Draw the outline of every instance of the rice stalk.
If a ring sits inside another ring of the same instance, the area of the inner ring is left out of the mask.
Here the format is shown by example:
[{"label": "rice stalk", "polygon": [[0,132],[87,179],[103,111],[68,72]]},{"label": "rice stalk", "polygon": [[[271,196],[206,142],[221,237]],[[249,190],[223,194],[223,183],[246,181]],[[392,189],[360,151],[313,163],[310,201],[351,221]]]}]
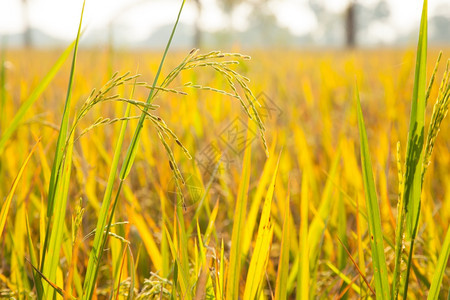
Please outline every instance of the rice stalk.
[{"label": "rice stalk", "polygon": [[[61,247],[66,207],[68,196],[68,188],[70,179],[72,159],[72,147],[64,148],[69,127],[69,119],[71,104],[72,91],[79,40],[81,35],[81,27],[84,13],[85,1],[83,2],[79,24],[73,52],[72,63],[62,119],[56,146],[56,150],[51,174],[48,192],[47,219],[46,232],[40,264],[40,270],[50,281],[54,282],[56,278],[56,273],[59,262],[59,255]],[[55,296],[53,288],[50,292],[49,290],[50,285],[44,283],[44,297],[51,297]],[[46,260],[48,252],[52,254],[50,259]],[[69,140],[73,139],[73,135],[70,139]]]}]

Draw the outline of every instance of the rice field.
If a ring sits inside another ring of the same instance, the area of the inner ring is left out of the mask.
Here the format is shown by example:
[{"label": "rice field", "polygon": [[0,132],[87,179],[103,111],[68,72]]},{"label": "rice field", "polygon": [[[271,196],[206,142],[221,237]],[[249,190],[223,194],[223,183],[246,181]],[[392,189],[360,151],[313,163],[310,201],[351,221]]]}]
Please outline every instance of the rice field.
[{"label": "rice field", "polygon": [[426,0],[417,49],[316,50],[256,51],[186,51],[145,52],[114,49],[90,50],[78,48],[79,37],[66,49],[44,50],[2,49],[0,87],[0,299],[414,299],[448,299],[450,283],[448,257],[450,253],[450,128],[446,117],[450,96],[449,49],[427,48]]}]

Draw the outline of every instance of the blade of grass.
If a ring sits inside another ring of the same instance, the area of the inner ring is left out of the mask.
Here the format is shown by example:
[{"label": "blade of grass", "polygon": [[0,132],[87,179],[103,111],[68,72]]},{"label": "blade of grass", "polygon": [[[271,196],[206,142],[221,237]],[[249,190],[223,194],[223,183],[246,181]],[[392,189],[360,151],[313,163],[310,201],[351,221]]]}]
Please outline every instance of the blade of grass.
[{"label": "blade of grass", "polygon": [[137,229],[143,241],[145,247],[150,257],[151,261],[157,270],[162,270],[162,257],[160,252],[154,239],[150,228],[143,217],[140,213],[135,213],[132,209],[128,216],[133,220],[133,224]]},{"label": "blade of grass", "polygon": [[[58,72],[68,57],[74,47],[75,43],[74,41],[72,44],[67,47],[57,60],[50,70],[39,83],[23,103],[17,112],[7,128],[5,129],[0,138],[0,156],[2,156],[4,150],[7,143],[9,139],[13,134],[23,119],[26,113],[39,97],[46,89],[55,76]],[[3,71],[1,76],[5,76],[4,73],[6,71]]]},{"label": "blade of grass", "polygon": [[273,173],[271,182],[265,198],[261,215],[256,242],[252,257],[250,263],[247,276],[243,300],[251,299],[255,299],[257,292],[265,274],[265,268],[269,257],[273,232],[273,226],[271,216],[271,212],[272,202],[279,165],[281,154],[280,154]]},{"label": "blade of grass", "polygon": [[[243,254],[245,255],[248,253],[253,236],[255,226],[257,221],[257,217],[260,209],[262,199],[266,191],[266,187],[270,182],[272,176],[272,171],[275,167],[276,162],[277,163],[275,155],[270,155],[268,159],[266,161],[260,179],[259,177],[258,185],[255,192],[253,197],[252,197],[249,210],[246,216],[246,224],[245,226],[247,230],[244,232],[242,250]],[[276,140],[273,140],[271,148],[269,151],[270,154],[274,153],[276,144]]]},{"label": "blade of grass", "polygon": [[344,249],[346,253],[350,259],[367,286],[374,296],[375,296],[375,292],[371,286],[367,278],[362,272],[357,263],[353,258],[351,254],[347,248],[343,243],[339,237],[338,235],[337,238],[339,242]]},{"label": "blade of grass", "polygon": [[[38,265],[38,262],[36,254],[33,243],[31,237],[29,223],[28,214],[26,214],[26,225],[28,242],[29,252],[30,257],[32,265]],[[36,292],[38,299],[42,299],[43,297],[43,289],[41,279],[37,272],[33,270],[33,279],[35,284]]]},{"label": "blade of grass", "polygon": [[[323,240],[324,234],[327,228],[328,219],[333,206],[333,187],[335,187],[335,180],[340,162],[341,150],[340,150],[335,153],[327,178],[327,181],[321,197],[320,205],[308,228],[307,242],[308,248],[308,257],[311,276],[309,279],[309,285],[311,289],[309,293],[309,298],[314,298],[315,282],[314,284],[316,267],[319,265],[318,261],[321,251],[321,247]],[[300,261],[296,258],[296,263],[292,264],[292,269],[288,281],[288,291],[292,291],[296,280]],[[314,192],[313,173],[308,171],[309,167],[305,168],[302,175],[307,177],[309,198],[308,199],[308,205],[312,198],[311,194]],[[310,188],[312,193],[309,193]]]},{"label": "blade of grass", "polygon": [[179,249],[178,247],[179,255],[179,271],[180,269],[179,275],[183,278],[182,280],[187,283],[186,291],[183,293],[182,298],[187,299],[187,300],[192,299],[191,286],[189,280],[190,277],[189,274],[190,265],[189,267],[188,246],[188,238],[186,232],[185,223],[183,213],[183,207],[180,205],[176,205],[176,219],[178,227],[179,237]]},{"label": "blade of grass", "polygon": [[196,287],[195,297],[194,300],[200,300],[206,298],[206,293],[207,285],[209,281],[208,270],[206,259],[206,251],[205,244],[202,242],[207,238],[202,238],[200,227],[198,222],[197,222],[198,250],[198,260],[197,258],[194,270],[198,276],[197,282],[195,283]]},{"label": "blade of grass", "polygon": [[438,261],[434,270],[434,274],[432,280],[431,285],[427,299],[431,300],[432,299],[439,299],[439,293],[442,286],[442,282],[447,266],[448,259],[450,254],[450,226],[447,231]]},{"label": "blade of grass", "polygon": [[[58,181],[57,188],[55,192],[55,202],[54,213],[52,217],[53,224],[48,243],[47,254],[49,254],[49,259],[45,261],[42,267],[43,269],[42,273],[52,282],[56,282],[57,272],[59,271],[60,253],[63,246],[63,241],[65,226],[65,219],[70,182],[70,178],[72,169],[73,141],[74,136],[71,135],[61,170]],[[54,289],[49,289],[50,285],[44,283],[44,298],[48,299],[53,297],[54,293]],[[48,233],[45,240],[47,240]]]},{"label": "blade of grass", "polygon": [[[57,141],[56,149],[53,163],[48,192],[47,215],[47,222],[45,239],[43,249],[43,255],[41,261],[41,271],[45,274],[44,270],[46,254],[47,254],[50,232],[52,225],[53,212],[55,207],[55,195],[59,185],[58,180],[60,177],[60,169],[62,165],[64,153],[66,150],[64,147],[66,140],[69,125],[70,104],[71,106],[72,89],[74,78],[75,67],[81,30],[82,21],[84,12],[85,0],[83,2],[83,3],[79,25],[74,47],[70,74],[66,99],[61,124]],[[64,203],[67,201],[67,197],[57,199]],[[53,260],[59,260],[59,257],[55,257],[58,255],[53,255]]]},{"label": "blade of grass", "polygon": [[346,283],[351,286],[351,287],[360,297],[361,293],[361,290],[359,286],[357,285],[349,278],[336,267],[329,261],[326,261],[325,264],[336,274]]},{"label": "blade of grass", "polygon": [[[207,197],[208,195],[217,173],[218,172],[221,161],[219,160],[216,164],[214,168],[210,178],[204,189],[203,195],[199,201],[193,217],[192,219],[198,219],[199,215],[200,214],[207,203]],[[187,230],[187,234],[190,235],[192,232],[194,228],[194,224],[192,222],[191,224]],[[207,213],[209,214],[209,212],[207,209]]]},{"label": "blade of grass", "polygon": [[408,138],[407,143],[407,149],[404,192],[404,196],[406,200],[407,213],[406,230],[409,237],[412,237],[416,218],[418,214],[421,190],[421,170],[423,155],[422,157],[424,138],[425,97],[426,87],[426,70],[427,48],[427,0],[424,0],[417,52],[414,86],[413,89],[413,96],[411,106],[411,113]]},{"label": "blade of grass", "polygon": [[[363,231],[362,227],[363,225],[361,216],[358,213],[356,216],[356,236],[358,248],[358,261],[359,267],[363,275],[367,275],[366,274],[365,265],[366,267],[364,252],[364,248]],[[359,193],[356,196],[357,208],[358,212],[360,209],[360,202],[362,195],[361,197]],[[365,220],[368,221],[366,216]],[[366,291],[364,288],[364,292]]]},{"label": "blade of grass", "polygon": [[309,256],[308,231],[308,215],[309,211],[308,206],[309,195],[308,182],[306,174],[304,174],[302,178],[301,202],[300,206],[301,214],[300,224],[299,239],[299,248],[300,248],[298,261],[297,282],[297,289],[296,298],[297,300],[304,299],[309,299],[309,279],[310,275]]},{"label": "blade of grass", "polygon": [[[348,222],[346,213],[347,215],[345,204],[343,200],[343,195],[339,193],[338,195],[337,212],[339,216],[337,223],[337,232],[340,237],[342,237],[342,241],[344,246],[348,247],[348,243],[347,224]],[[346,259],[347,261],[345,250],[342,245],[339,245],[337,261],[337,265],[340,269],[344,269],[347,264]],[[339,183],[339,179],[338,180]]]},{"label": "blade of grass", "polygon": [[[68,299],[76,299],[76,298],[68,294],[62,289],[55,284],[50,280],[33,265],[30,261],[30,260],[25,257],[25,259],[30,265],[34,271],[50,285],[53,289],[55,291],[61,296]],[[48,297],[47,299],[49,299]]]},{"label": "blade of grass", "polygon": [[29,161],[32,155],[36,149],[38,144],[39,144],[40,140],[38,140],[26,158],[14,180],[11,188],[7,196],[5,201],[2,205],[2,207],[0,213],[0,239],[2,235],[2,234],[7,218],[7,217],[12,200],[15,192],[18,186],[19,181],[22,176]]},{"label": "blade of grass", "polygon": [[[128,245],[124,245],[121,260],[121,262],[118,274],[117,286],[116,291],[115,300],[119,300],[120,291],[121,281],[121,277],[123,272],[125,261],[125,257],[126,259]],[[114,294],[114,290],[113,289],[112,295]]]},{"label": "blade of grass", "polygon": [[406,230],[407,236],[411,238],[408,260],[406,271],[405,282],[403,297],[407,297],[409,279],[412,262],[412,256],[414,249],[414,244],[417,231],[420,213],[422,184],[422,173],[424,153],[424,127],[426,96],[426,71],[427,49],[427,15],[428,1],[424,0],[421,21],[417,51],[415,74],[409,132],[407,143],[407,153],[406,160],[404,189],[403,196],[405,197],[406,221]]},{"label": "blade of grass", "polygon": [[[41,261],[41,272],[50,282],[55,282],[59,263],[59,258],[63,237],[63,233],[68,196],[72,164],[73,143],[74,135],[70,135],[67,142],[67,134],[69,130],[69,119],[75,68],[77,55],[85,4],[85,0],[83,3],[73,54],[72,63],[63,115],[59,132],[48,192],[47,221],[46,232],[43,249],[43,255]],[[54,289],[49,289],[50,285],[44,283],[44,298],[54,298]],[[47,254],[51,254],[48,262],[46,259]]]},{"label": "blade of grass", "polygon": [[275,300],[287,299],[287,283],[289,267],[289,252],[290,234],[289,217],[290,213],[289,198],[289,193],[286,201],[284,217],[283,228],[283,233],[281,243],[281,252],[279,260],[275,291]]},{"label": "blade of grass", "polygon": [[[169,245],[170,250],[174,259],[175,259],[175,265],[177,269],[178,270],[181,266],[181,264],[177,254],[177,250],[168,230],[166,226],[164,226],[164,230],[166,231],[167,240]],[[182,281],[179,281],[180,285],[180,288],[183,295],[187,295],[188,294],[188,290],[189,282],[184,280],[186,280],[185,276],[178,275],[178,271],[175,271],[173,277],[174,275],[174,286],[176,286],[175,282],[178,282],[178,278],[181,277]]]},{"label": "blade of grass", "polygon": [[[239,296],[239,284],[241,268],[241,259],[242,239],[245,229],[245,216],[247,208],[248,189],[250,178],[250,168],[251,146],[247,146],[245,150],[243,161],[242,174],[240,181],[236,203],[234,217],[234,222],[232,232],[230,258],[227,280],[226,297],[227,300],[237,299]],[[247,138],[250,138],[250,131],[248,131]]]},{"label": "blade of grass", "polygon": [[223,239],[221,240],[220,257],[218,263],[216,258],[215,262],[216,270],[215,277],[216,287],[215,291],[215,295],[217,300],[221,300],[224,299],[224,292],[223,294],[224,289],[225,269],[224,264],[225,266],[224,255],[224,246]]},{"label": "blade of grass", "polygon": [[[331,166],[325,187],[322,193],[320,204],[318,209],[317,214],[313,219],[309,227],[308,236],[308,245],[310,246],[309,253],[310,262],[310,266],[316,265],[317,263],[315,259],[318,257],[319,244],[322,236],[326,228],[326,220],[328,219],[333,206],[333,183],[338,173],[338,169],[341,155],[339,150],[335,155]],[[312,173],[307,172],[304,176],[308,176],[308,181],[311,187],[312,181],[311,183]]]},{"label": "blade of grass", "polygon": [[[347,299],[347,293],[351,287],[351,285],[346,283],[342,280],[343,283],[341,287],[341,291],[339,295],[337,296],[336,300],[345,299]],[[352,285],[359,277],[360,276],[355,276],[352,280],[351,283]]]},{"label": "blade of grass", "polygon": [[[97,223],[93,246],[90,252],[83,290],[86,292],[91,292],[91,290],[95,284],[96,275],[100,262],[99,258],[101,255],[101,243],[105,237],[105,233],[104,229],[106,225],[108,215],[108,211],[111,205],[113,188],[118,168],[119,161],[126,130],[128,123],[128,119],[122,123],[115,149],[109,175]],[[131,104],[127,104],[124,116],[126,119],[130,116]],[[136,86],[133,86],[130,99],[133,99],[134,87]]]},{"label": "blade of grass", "polygon": [[134,295],[135,281],[136,283],[135,276],[135,264],[133,255],[129,244],[127,245],[128,251],[128,259],[130,278],[130,287],[128,295],[127,300],[131,300],[134,299]]},{"label": "blade of grass", "polygon": [[213,231],[215,228],[215,221],[218,213],[219,205],[219,200],[217,200],[210,217],[209,220],[204,236],[204,241],[206,244],[210,244],[209,243],[210,236]]},{"label": "blade of grass", "polygon": [[382,227],[379,207],[375,188],[375,184],[372,171],[372,167],[367,136],[362,112],[360,102],[358,87],[356,86],[356,96],[357,106],[358,126],[360,135],[361,159],[366,204],[368,211],[368,216],[372,254],[376,292],[378,299],[389,299],[390,296],[386,261],[384,252]]}]

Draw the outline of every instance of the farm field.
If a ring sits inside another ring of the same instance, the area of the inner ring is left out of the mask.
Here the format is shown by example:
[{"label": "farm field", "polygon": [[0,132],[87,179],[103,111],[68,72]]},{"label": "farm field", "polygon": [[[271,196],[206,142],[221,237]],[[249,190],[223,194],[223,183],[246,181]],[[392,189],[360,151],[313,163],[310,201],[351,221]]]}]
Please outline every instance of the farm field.
[{"label": "farm field", "polygon": [[[408,138],[411,107],[415,87],[416,49],[244,51],[232,48],[232,53],[169,51],[159,76],[158,70],[163,52],[79,49],[74,70],[71,74],[71,47],[66,50],[35,50],[7,49],[3,51],[0,85],[0,298],[89,299],[368,299],[390,299],[396,287],[401,299],[408,289],[407,299],[446,299],[449,293],[450,271],[442,249],[449,251],[450,193],[450,127],[447,119],[443,120],[431,155],[421,183],[419,218],[412,257],[408,258],[411,238],[408,229],[415,220],[406,215],[404,234],[400,239],[400,264],[396,251],[399,199],[412,192],[406,187],[415,157],[406,156],[409,142],[420,147],[420,141]],[[429,128],[436,99],[449,99],[448,48],[443,53],[425,109],[424,134],[437,132],[435,127]],[[427,87],[441,49],[429,48],[426,60]],[[143,123],[138,143],[135,136],[141,119]],[[368,198],[375,199],[379,212],[371,204]],[[137,151],[130,154],[129,145],[135,145]],[[405,285],[406,269],[411,269]],[[358,94],[362,115],[358,113]],[[59,128],[66,128],[62,138]],[[429,295],[434,287],[435,298]],[[158,75],[157,85],[151,84]]]}]

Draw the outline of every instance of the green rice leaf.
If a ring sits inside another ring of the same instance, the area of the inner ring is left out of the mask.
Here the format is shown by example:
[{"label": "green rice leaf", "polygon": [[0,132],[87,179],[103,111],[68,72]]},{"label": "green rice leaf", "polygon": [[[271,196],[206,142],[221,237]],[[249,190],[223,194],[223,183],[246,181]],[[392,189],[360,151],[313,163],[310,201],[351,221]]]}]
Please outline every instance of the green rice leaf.
[{"label": "green rice leaf", "polygon": [[[29,252],[31,264],[36,267],[38,264],[37,256],[34,247],[31,237],[30,231],[28,214],[26,214],[26,222],[27,236]],[[43,295],[43,288],[41,278],[37,272],[33,269],[33,278],[35,285],[37,295],[38,299],[42,299]]]},{"label": "green rice leaf", "polygon": [[405,196],[406,222],[406,234],[411,240],[405,279],[405,284],[403,297],[407,297],[409,278],[412,262],[412,257],[414,249],[414,242],[418,227],[420,213],[422,184],[422,174],[424,154],[424,124],[426,104],[426,71],[427,49],[427,0],[424,0],[422,13],[417,52],[415,75],[410,121],[409,132],[407,143],[407,148],[403,198]]},{"label": "green rice leaf", "polygon": [[[132,140],[130,143],[120,174],[120,178],[122,181],[126,179],[130,171],[137,153],[140,137],[141,132],[146,115],[148,109],[149,109],[147,105],[143,110],[136,129],[133,136]],[[185,2],[185,0],[183,0],[175,23],[172,30],[171,35],[166,46],[165,50],[158,69],[153,82],[152,87],[149,93],[146,103],[150,104],[153,98],[156,86],[166,57],[169,49],[181,15]]]},{"label": "green rice leaf", "polygon": [[418,217],[422,184],[421,180],[423,153],[424,137],[425,102],[426,87],[426,71],[427,49],[427,0],[424,0],[423,9],[418,43],[413,92],[409,130],[407,144],[406,167],[405,173],[404,194],[407,212],[406,221],[406,230],[408,237],[412,237],[414,228]]},{"label": "green rice leaf", "polygon": [[439,256],[438,261],[434,270],[434,274],[432,280],[431,285],[427,299],[431,300],[438,299],[440,290],[442,286],[442,282],[445,272],[447,268],[447,264],[450,253],[450,227],[448,227],[444,242],[442,246],[441,252]]},{"label": "green rice leaf", "polygon": [[367,136],[362,112],[361,108],[358,88],[356,87],[357,108],[358,126],[360,135],[361,159],[366,204],[368,211],[368,216],[370,235],[370,240],[372,255],[376,292],[378,299],[390,299],[390,295],[386,262],[384,251],[382,226],[378,201],[375,188],[375,184],[372,171],[372,167]]},{"label": "green rice leaf", "polygon": [[[69,118],[76,61],[84,11],[85,1],[83,3],[77,35],[75,42],[69,81],[65,105],[57,142],[55,155],[50,180],[48,196],[47,213],[48,220],[41,261],[41,273],[52,282],[55,282],[57,268],[59,264],[59,254],[61,249],[65,219],[65,214],[67,205],[70,178],[72,163],[73,141],[74,137],[72,134],[67,142],[67,135],[69,128]],[[53,298],[54,293],[54,289],[49,290],[50,284],[44,284],[44,296],[48,298]],[[47,254],[51,257],[46,261]]]},{"label": "green rice leaf", "polygon": [[1,135],[0,140],[0,156],[1,156],[9,139],[13,134],[16,130],[20,123],[23,119],[26,113],[39,97],[46,89],[66,60],[74,47],[75,43],[74,41],[72,44],[67,47],[57,60],[50,70],[39,83],[23,103],[12,120],[9,125]]}]

